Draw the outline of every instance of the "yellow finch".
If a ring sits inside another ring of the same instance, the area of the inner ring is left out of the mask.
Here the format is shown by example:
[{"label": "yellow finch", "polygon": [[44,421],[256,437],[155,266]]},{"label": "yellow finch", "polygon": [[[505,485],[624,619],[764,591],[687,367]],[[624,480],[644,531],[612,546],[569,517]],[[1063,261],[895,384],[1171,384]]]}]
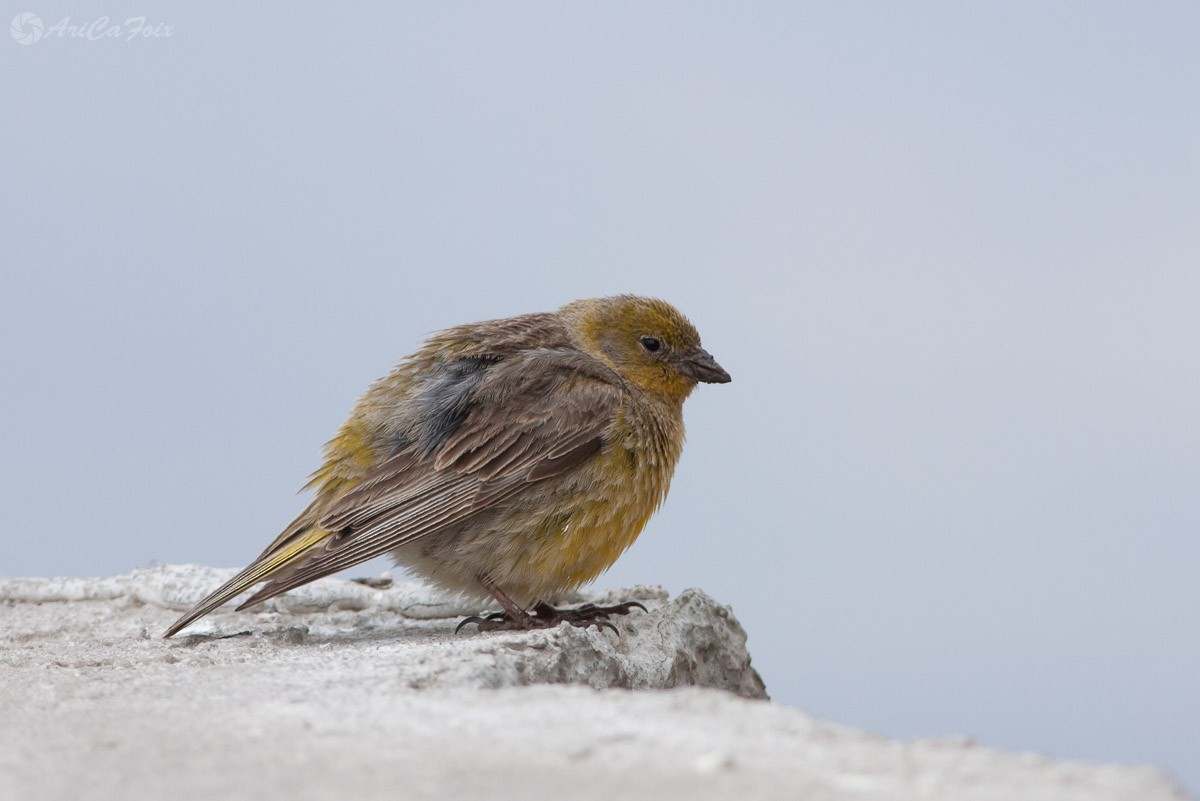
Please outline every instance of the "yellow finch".
[{"label": "yellow finch", "polygon": [[575,301],[558,310],[459,326],[433,335],[422,348],[369,388],[325,451],[325,462],[309,481],[316,497],[255,561],[181,617],[164,634],[168,637],[248,588],[267,581],[240,609],[383,554],[442,587],[497,601],[505,612],[468,620],[488,629],[549,627],[565,620],[576,625],[601,624],[611,612],[626,613],[633,604],[559,611],[546,602],[556,594],[579,587],[606,570],[635,539],[665,496],[684,442],[682,404],[698,382],[725,383],[731,378],[702,347],[695,327],[670,304],[656,299],[626,295]]}]

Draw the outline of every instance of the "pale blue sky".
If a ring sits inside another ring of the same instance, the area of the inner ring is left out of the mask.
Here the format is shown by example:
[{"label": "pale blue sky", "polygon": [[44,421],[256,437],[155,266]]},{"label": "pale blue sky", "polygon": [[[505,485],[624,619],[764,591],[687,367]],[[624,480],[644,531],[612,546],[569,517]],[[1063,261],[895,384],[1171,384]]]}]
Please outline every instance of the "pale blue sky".
[{"label": "pale blue sky", "polygon": [[602,585],[646,582],[701,587],[732,606],[749,631],[752,652],[776,700],[893,737],[967,733],[988,744],[1082,758],[1158,763],[1200,790],[1200,368],[1200,7],[1194,3],[520,3],[385,5],[368,11],[291,3],[137,4],[124,0],[7,3],[6,19],[31,10],[46,27],[141,15],[174,28],[170,38],[0,40],[5,90],[0,131],[0,362],[3,366],[0,575],[113,574],[154,561],[243,565],[301,508],[295,493],[358,394],[431,331],[454,323],[551,308],[578,297],[624,292],[662,295],[689,313],[734,383],[701,388],[686,408],[690,440],[668,504]]}]

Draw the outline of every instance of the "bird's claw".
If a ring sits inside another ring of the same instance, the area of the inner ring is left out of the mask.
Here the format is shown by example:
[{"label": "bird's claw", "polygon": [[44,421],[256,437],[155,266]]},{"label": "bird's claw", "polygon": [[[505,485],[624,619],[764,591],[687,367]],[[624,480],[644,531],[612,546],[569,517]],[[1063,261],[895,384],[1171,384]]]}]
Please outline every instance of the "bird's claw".
[{"label": "bird's claw", "polygon": [[554,628],[565,622],[577,627],[586,628],[592,626],[609,629],[619,635],[619,630],[608,618],[612,614],[627,615],[635,608],[648,613],[644,605],[636,601],[629,601],[609,606],[598,606],[592,602],[573,609],[558,609],[544,602],[537,603],[529,613],[515,619],[506,612],[494,612],[481,616],[467,617],[456,626],[456,635],[469,624],[475,624],[480,631],[518,631]]},{"label": "bird's claw", "polygon": [[463,628],[470,624],[481,624],[485,622],[483,617],[477,616],[470,616],[464,619],[455,627],[455,635],[459,634]]},{"label": "bird's claw", "polygon": [[615,614],[626,615],[635,608],[647,613],[647,609],[642,603],[635,601],[628,601],[605,607],[600,607],[592,603],[585,604],[572,611],[579,612],[597,612],[604,615]]},{"label": "bird's claw", "polygon": [[471,616],[464,619],[455,627],[455,634],[460,633],[463,628],[470,624],[476,624],[480,626],[480,630],[497,630],[488,625],[496,621],[507,621],[509,617],[506,612],[494,612],[481,616]]}]

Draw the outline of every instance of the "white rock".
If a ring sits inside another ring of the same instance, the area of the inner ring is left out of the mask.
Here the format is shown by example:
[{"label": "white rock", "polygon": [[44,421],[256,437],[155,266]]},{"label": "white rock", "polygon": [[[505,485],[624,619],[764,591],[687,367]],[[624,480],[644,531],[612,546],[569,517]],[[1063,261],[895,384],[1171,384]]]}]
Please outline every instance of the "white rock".
[{"label": "white rock", "polygon": [[105,579],[0,579],[0,799],[197,799],[651,798],[658,799],[752,798],[962,801],[1176,801],[1187,797],[1156,769],[1065,762],[983,748],[963,739],[894,743],[768,703],[745,649],[745,634],[728,610],[694,589],[670,601],[661,590],[640,587],[595,600],[640,599],[650,610],[615,619],[622,633],[567,628],[526,633],[452,635],[457,619],[478,610],[409,582],[381,590],[346,581],[323,580],[279,599],[262,612],[218,612],[170,642],[157,637],[177,614],[230,574],[206,568],[170,565]]}]

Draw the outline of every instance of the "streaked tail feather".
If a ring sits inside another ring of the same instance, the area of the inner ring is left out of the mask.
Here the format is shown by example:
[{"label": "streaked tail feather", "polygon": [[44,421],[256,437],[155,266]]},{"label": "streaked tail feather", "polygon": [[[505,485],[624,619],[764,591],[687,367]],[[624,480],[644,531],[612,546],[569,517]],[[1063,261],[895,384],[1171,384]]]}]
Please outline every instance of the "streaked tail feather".
[{"label": "streaked tail feather", "polygon": [[[166,630],[162,637],[168,638],[257,583],[272,578],[307,556],[313,547],[318,545],[330,536],[330,532],[319,528],[313,528],[292,540],[275,552],[265,552],[255,561],[193,607]],[[239,609],[249,605],[244,603]]]}]

